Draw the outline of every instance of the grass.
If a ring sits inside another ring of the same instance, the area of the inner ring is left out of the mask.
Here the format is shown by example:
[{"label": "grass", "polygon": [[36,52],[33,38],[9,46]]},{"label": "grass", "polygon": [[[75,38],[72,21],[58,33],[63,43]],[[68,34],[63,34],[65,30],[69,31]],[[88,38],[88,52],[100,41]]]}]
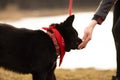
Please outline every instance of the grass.
[{"label": "grass", "polygon": [[56,75],[58,79],[59,80],[111,80],[111,76],[115,74],[115,70],[97,70],[93,68],[89,68],[87,69],[83,69],[69,70],[63,70],[65,69],[60,70],[56,70]]},{"label": "grass", "polygon": [[[72,70],[68,69],[56,69],[55,72],[57,79],[58,80],[111,80],[111,77],[115,74],[115,70],[99,70],[92,68],[81,69],[83,68],[79,69]],[[32,78],[31,74],[23,74],[25,75],[17,73],[3,69],[4,68],[0,68],[0,80],[32,80]]]}]

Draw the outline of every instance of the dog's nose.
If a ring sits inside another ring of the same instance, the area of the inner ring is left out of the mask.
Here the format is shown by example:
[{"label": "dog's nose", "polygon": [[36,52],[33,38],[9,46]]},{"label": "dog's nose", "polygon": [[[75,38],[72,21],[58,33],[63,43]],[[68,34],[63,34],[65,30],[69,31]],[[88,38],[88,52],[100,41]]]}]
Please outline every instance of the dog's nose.
[{"label": "dog's nose", "polygon": [[82,39],[78,38],[77,46],[76,50],[77,49],[79,49],[78,46],[82,43]]},{"label": "dog's nose", "polygon": [[72,43],[72,49],[78,49],[79,44],[83,41],[79,38],[78,38],[74,39],[74,41]]}]

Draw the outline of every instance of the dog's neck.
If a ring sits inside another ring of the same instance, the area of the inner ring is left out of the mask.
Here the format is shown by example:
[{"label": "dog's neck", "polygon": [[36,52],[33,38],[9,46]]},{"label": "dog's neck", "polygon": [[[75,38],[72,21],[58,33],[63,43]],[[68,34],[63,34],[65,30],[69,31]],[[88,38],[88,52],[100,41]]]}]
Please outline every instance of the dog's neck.
[{"label": "dog's neck", "polygon": [[[53,26],[48,27],[50,28],[44,28],[42,29],[47,30],[47,33],[51,38],[53,42],[56,49],[57,56],[58,55],[60,55],[60,59],[59,66],[61,65],[63,58],[65,54],[65,45],[64,40],[60,33],[59,32],[56,28],[55,25]],[[51,31],[53,32],[50,32]]]},{"label": "dog's neck", "polygon": [[54,44],[56,51],[57,56],[61,55],[60,54],[60,48],[57,40],[54,33],[52,33],[49,31],[47,31],[47,33],[51,38]]}]

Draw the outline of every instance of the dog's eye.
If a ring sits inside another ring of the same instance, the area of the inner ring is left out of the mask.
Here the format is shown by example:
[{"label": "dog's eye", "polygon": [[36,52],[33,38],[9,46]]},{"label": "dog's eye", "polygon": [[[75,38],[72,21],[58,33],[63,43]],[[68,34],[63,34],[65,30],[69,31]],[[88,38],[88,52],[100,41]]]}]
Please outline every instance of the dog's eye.
[{"label": "dog's eye", "polygon": [[78,34],[76,30],[71,31],[74,33],[71,33],[77,36],[78,36]]},{"label": "dog's eye", "polygon": [[78,34],[76,30],[75,32],[78,37]]}]

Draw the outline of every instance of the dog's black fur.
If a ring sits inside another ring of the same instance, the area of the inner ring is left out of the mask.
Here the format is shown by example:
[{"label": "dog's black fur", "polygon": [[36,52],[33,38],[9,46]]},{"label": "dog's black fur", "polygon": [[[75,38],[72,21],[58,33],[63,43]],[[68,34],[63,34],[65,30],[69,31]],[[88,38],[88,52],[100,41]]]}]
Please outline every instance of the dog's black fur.
[{"label": "dog's black fur", "polygon": [[[50,37],[44,31],[40,30],[32,30],[21,28],[16,28],[10,25],[6,24],[0,24],[0,66],[5,68],[11,70],[22,73],[31,73],[33,76],[33,80],[56,80],[54,73],[54,68],[55,70],[56,65],[54,65],[55,62],[57,58],[56,51],[56,50],[52,41]],[[73,15],[69,17],[64,21],[65,22],[58,24],[54,24],[56,25],[56,29],[60,32],[63,37],[65,41],[65,51],[69,51],[72,49],[77,49],[79,43],[80,44],[82,42],[80,38],[78,38],[78,34],[74,28],[73,28],[72,24],[74,19],[74,15]]]}]

